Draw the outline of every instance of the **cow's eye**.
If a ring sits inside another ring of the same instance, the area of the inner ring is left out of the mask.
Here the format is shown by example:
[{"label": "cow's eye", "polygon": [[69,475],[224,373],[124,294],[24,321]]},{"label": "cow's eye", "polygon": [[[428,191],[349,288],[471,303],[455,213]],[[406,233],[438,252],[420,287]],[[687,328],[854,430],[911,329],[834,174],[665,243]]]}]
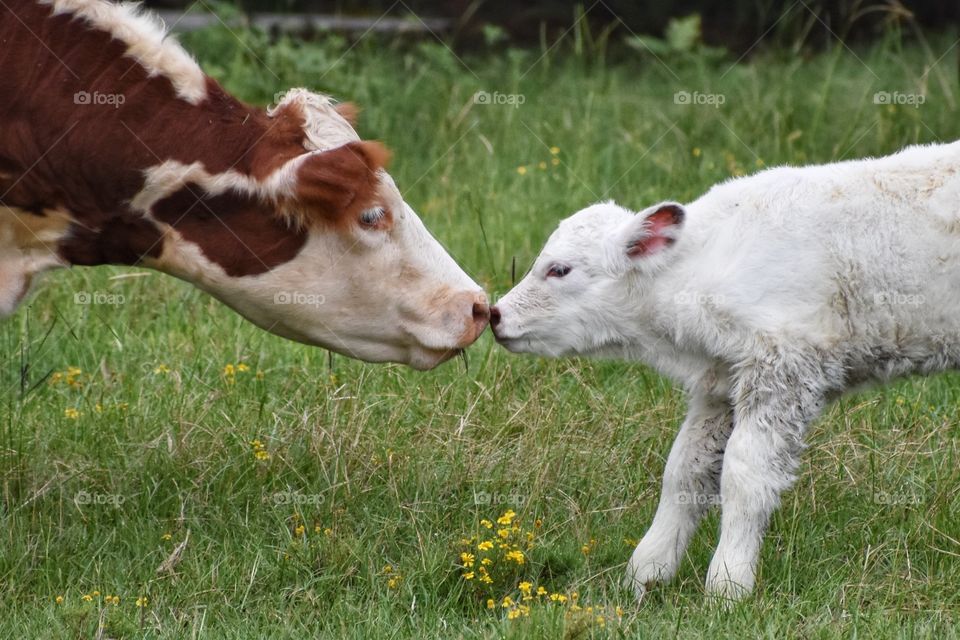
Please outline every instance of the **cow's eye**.
[{"label": "cow's eye", "polygon": [[362,211],[359,217],[359,220],[361,224],[372,227],[376,226],[385,218],[385,210],[381,207],[375,207]]},{"label": "cow's eye", "polygon": [[551,277],[562,278],[568,274],[569,274],[572,269],[570,266],[566,265],[558,264],[553,264],[548,270],[545,277]]}]

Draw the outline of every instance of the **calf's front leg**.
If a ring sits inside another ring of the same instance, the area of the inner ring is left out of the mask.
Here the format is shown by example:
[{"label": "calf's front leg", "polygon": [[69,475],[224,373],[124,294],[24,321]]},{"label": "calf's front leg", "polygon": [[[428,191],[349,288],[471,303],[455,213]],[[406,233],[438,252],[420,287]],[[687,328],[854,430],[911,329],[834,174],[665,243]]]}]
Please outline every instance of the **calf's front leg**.
[{"label": "calf's front leg", "polygon": [[670,580],[675,574],[689,542],[704,514],[710,506],[718,503],[719,479],[725,446],[732,428],[732,408],[725,398],[714,398],[700,394],[692,394],[689,400],[688,413],[672,446],[665,468],[660,501],[651,526],[635,550],[628,565],[624,583],[628,587],[633,589],[638,599],[642,599],[649,585]]},{"label": "calf's front leg", "polygon": [[726,447],[721,476],[721,536],[706,577],[707,592],[734,601],[750,593],[754,586],[757,561],[770,516],[779,504],[780,494],[793,484],[803,448],[803,440],[809,424],[821,411],[824,403],[826,384],[822,369],[813,359],[797,362],[775,362],[744,368],[734,390],[734,428]]}]

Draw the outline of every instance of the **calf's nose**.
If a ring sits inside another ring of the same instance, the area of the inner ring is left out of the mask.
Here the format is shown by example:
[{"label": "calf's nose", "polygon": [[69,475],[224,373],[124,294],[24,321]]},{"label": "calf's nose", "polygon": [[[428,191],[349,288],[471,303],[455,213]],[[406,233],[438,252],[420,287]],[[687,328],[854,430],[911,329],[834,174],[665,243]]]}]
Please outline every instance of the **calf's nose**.
[{"label": "calf's nose", "polygon": [[499,324],[501,320],[501,314],[499,310],[495,305],[489,309],[489,322],[492,328],[496,329]]}]

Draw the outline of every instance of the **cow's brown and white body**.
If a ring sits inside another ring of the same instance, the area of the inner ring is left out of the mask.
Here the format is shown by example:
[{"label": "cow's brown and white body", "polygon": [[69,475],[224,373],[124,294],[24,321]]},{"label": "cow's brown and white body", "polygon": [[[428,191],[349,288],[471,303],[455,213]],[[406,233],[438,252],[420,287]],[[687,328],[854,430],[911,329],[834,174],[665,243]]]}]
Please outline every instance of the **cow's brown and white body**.
[{"label": "cow's brown and white body", "polygon": [[51,268],[74,265],[142,264],[190,281],[273,333],[371,361],[400,361],[422,369],[434,366],[474,341],[486,324],[486,299],[479,287],[461,270],[423,226],[383,168],[389,155],[380,144],[360,140],[349,121],[351,111],[320,95],[296,88],[268,112],[246,105],[226,93],[152,19],[129,6],[98,0],[7,0],[0,8],[0,316],[11,314],[29,290],[32,277]]}]

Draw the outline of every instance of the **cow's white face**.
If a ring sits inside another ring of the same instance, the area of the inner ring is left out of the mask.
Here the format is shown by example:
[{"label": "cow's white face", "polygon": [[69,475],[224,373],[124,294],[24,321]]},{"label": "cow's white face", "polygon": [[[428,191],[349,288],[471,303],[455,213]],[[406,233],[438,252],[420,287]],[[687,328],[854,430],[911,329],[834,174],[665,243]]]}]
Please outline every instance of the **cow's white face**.
[{"label": "cow's white face", "polygon": [[571,355],[596,355],[616,347],[625,340],[624,330],[636,316],[636,306],[644,303],[644,289],[668,257],[666,249],[673,243],[682,224],[684,212],[680,205],[665,203],[636,214],[610,202],[591,206],[562,221],[551,236],[529,272],[491,311],[491,324],[497,341],[509,350],[555,357]]}]

